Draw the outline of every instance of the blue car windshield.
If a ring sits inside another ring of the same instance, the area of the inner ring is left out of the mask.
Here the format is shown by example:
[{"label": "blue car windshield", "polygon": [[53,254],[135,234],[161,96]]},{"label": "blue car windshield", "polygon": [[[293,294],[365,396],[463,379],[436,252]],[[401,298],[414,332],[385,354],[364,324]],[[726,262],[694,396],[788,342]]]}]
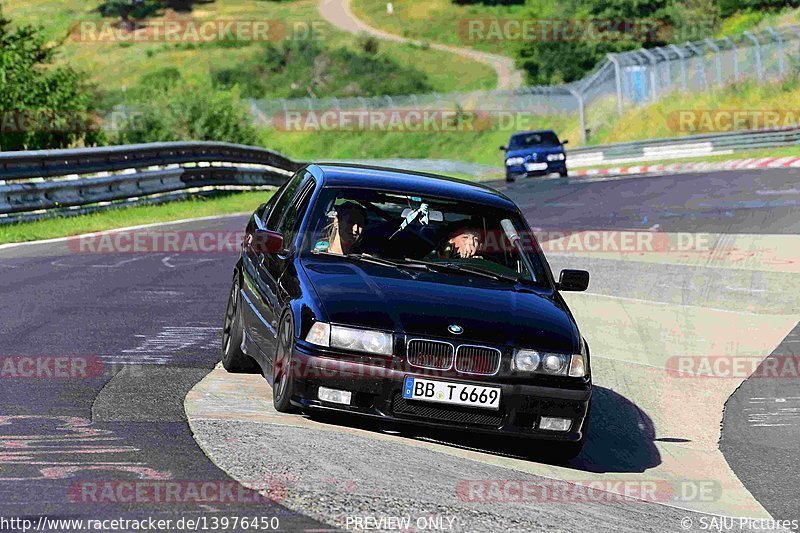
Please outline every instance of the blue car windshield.
[{"label": "blue car windshield", "polygon": [[540,145],[545,146],[557,146],[561,144],[556,134],[552,132],[539,132],[537,133],[520,134],[512,136],[509,143],[509,150],[516,150]]},{"label": "blue car windshield", "polygon": [[[300,254],[363,255],[408,264],[417,262],[441,272],[456,275],[472,270],[487,271],[502,279],[539,284],[545,281],[543,265],[535,251],[537,245],[524,222],[516,212],[452,199],[421,197],[398,191],[386,191],[329,187],[323,190],[313,210]],[[511,242],[518,234],[519,247]],[[452,272],[460,267],[463,272]]]}]

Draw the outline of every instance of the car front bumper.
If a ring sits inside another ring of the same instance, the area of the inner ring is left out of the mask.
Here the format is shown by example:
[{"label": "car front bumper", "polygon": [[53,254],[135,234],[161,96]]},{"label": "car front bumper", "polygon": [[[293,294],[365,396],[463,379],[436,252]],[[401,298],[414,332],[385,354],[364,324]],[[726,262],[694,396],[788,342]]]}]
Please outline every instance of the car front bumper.
[{"label": "car front bumper", "polygon": [[[591,396],[591,381],[581,383],[578,389],[526,384],[482,381],[474,376],[466,376],[454,380],[464,383],[501,388],[501,402],[498,410],[463,407],[403,398],[402,391],[405,376],[454,381],[452,377],[439,377],[411,370],[390,368],[364,362],[348,361],[326,355],[321,355],[304,347],[295,347],[293,354],[294,389],[292,403],[303,410],[332,410],[356,414],[398,423],[407,423],[422,426],[465,430],[476,432],[512,435],[529,438],[564,441],[577,441],[581,439]],[[350,406],[318,400],[319,386],[353,392]],[[561,432],[538,429],[541,416],[567,418],[572,419],[571,430]]]},{"label": "car front bumper", "polygon": [[546,162],[547,166],[545,169],[528,171],[524,165],[506,166],[506,172],[507,176],[514,177],[539,176],[554,173],[561,173],[566,171],[566,160],[562,161],[556,161]]}]

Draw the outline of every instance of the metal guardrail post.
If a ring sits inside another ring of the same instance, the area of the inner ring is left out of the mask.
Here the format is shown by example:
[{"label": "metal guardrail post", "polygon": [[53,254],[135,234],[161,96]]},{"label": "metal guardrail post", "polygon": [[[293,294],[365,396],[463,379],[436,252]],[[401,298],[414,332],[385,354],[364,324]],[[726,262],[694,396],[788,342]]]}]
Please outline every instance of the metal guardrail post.
[{"label": "metal guardrail post", "polygon": [[761,46],[760,42],[756,36],[750,31],[746,31],[742,34],[749,39],[755,44],[756,64],[756,73],[757,79],[759,82],[762,78]]},{"label": "metal guardrail post", "polygon": [[614,66],[617,98],[617,109],[618,115],[622,115],[622,94],[621,75],[621,71],[619,61],[615,54],[609,53],[607,56],[608,60],[611,61]]}]

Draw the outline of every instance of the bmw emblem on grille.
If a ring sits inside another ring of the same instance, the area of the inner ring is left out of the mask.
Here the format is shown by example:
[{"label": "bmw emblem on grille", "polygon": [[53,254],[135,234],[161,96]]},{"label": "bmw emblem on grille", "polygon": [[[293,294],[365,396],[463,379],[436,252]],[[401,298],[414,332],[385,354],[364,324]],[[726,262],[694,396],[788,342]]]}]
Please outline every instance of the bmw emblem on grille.
[{"label": "bmw emblem on grille", "polygon": [[464,331],[462,327],[458,325],[454,324],[448,326],[448,331],[453,334],[458,335],[462,333]]}]

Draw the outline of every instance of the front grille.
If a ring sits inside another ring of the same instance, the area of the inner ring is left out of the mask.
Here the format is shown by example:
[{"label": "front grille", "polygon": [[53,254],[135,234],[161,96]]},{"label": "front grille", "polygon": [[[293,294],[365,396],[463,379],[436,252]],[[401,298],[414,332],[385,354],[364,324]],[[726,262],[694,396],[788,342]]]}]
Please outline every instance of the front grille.
[{"label": "front grille", "polygon": [[392,411],[394,415],[403,418],[409,418],[426,419],[468,425],[499,427],[503,419],[502,413],[496,411],[488,412],[481,410],[452,406],[442,406],[424,402],[408,401],[399,393],[395,393],[392,404]]},{"label": "front grille", "polygon": [[486,375],[490,375],[496,373],[499,369],[501,357],[501,353],[498,349],[489,347],[468,345],[461,345],[458,349],[455,366],[456,370],[463,373]]},{"label": "front grille", "polygon": [[445,342],[417,339],[413,339],[408,342],[407,353],[407,357],[408,361],[411,365],[423,368],[436,369],[450,369],[453,363],[454,349],[452,345]]}]

